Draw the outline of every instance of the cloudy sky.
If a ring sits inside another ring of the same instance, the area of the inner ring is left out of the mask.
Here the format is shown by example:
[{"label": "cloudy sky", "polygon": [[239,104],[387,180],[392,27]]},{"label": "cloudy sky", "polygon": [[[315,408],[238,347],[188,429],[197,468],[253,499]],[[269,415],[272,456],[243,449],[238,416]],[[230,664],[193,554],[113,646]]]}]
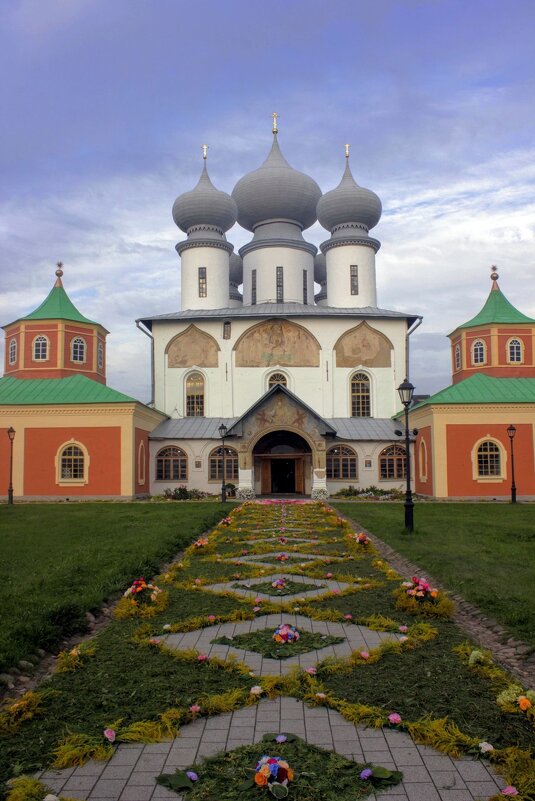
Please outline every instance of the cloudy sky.
[{"label": "cloudy sky", "polygon": [[[35,309],[52,286],[56,260],[65,263],[64,285],[81,312],[108,327],[108,384],[146,401],[149,397],[149,340],[134,327],[136,318],[180,309],[179,261],[173,246],[182,236],[170,217],[173,198],[195,185],[201,168],[201,143],[209,143],[209,171],[216,186],[229,192],[240,177],[263,162],[271,143],[271,111],[280,113],[280,148],[293,166],[313,176],[325,192],[338,184],[344,165],[344,142],[350,142],[352,172],[359,183],[376,191],[383,201],[383,218],[373,233],[383,243],[377,259],[379,305],[425,316],[412,342],[412,380],[419,392],[432,392],[449,383],[450,361],[446,334],[478,311],[489,293],[489,265],[498,264],[502,291],[525,313],[535,318],[535,2],[523,0],[241,0],[0,0],[1,143],[0,154],[0,321],[4,324]],[[236,226],[227,236],[239,248],[250,236]],[[305,236],[317,245],[328,235],[316,224]]]}]

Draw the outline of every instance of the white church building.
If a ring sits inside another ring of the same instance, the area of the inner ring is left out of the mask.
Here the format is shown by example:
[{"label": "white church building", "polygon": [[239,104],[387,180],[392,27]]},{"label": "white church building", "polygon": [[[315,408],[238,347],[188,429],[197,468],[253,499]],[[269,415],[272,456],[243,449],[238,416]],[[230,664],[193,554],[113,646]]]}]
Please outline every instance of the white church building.
[{"label": "white church building", "polygon": [[[230,195],[213,187],[205,162],[198,186],[175,199],[172,218],[186,237],[175,246],[181,260],[181,311],[141,318],[138,323],[152,338],[152,377],[155,407],[169,416],[150,435],[151,495],[179,485],[217,493],[223,477],[223,459],[219,427],[225,425],[225,480],[238,486],[238,497],[293,493],[322,498],[346,486],[403,487],[405,471],[405,451],[392,418],[401,408],[397,388],[408,373],[408,335],[420,324],[421,317],[380,308],[377,303],[375,258],[381,244],[368,233],[380,222],[381,202],[375,193],[358,185],[351,174],[347,147],[345,172],[337,187],[323,195],[315,180],[290,166],[280,151],[275,117],[272,149],[262,165],[239,180]],[[225,234],[237,223],[253,235],[237,254]],[[328,231],[319,251],[302,235],[317,220]],[[315,296],[314,281],[322,288]]]}]

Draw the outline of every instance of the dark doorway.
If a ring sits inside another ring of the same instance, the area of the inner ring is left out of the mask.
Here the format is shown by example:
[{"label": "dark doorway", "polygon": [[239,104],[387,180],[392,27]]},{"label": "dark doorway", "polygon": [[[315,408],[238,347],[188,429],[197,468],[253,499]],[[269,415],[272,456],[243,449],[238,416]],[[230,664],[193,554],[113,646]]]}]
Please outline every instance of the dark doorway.
[{"label": "dark doorway", "polygon": [[271,493],[284,494],[295,493],[295,459],[279,459],[271,459]]}]

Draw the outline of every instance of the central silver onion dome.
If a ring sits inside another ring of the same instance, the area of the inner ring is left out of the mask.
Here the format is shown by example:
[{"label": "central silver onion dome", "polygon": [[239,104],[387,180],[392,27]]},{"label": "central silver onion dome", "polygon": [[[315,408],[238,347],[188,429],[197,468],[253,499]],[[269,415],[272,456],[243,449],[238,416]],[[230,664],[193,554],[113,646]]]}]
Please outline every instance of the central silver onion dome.
[{"label": "central silver onion dome", "polygon": [[281,153],[275,131],[273,145],[267,158],[259,168],[247,174],[239,180],[231,194],[238,206],[238,222],[243,228],[252,231],[260,224],[269,221],[287,221],[295,223],[303,230],[311,226],[316,220],[316,206],[321,196],[321,190],[312,178],[292,168]]},{"label": "central silver onion dome", "polygon": [[229,260],[229,278],[231,282],[237,285],[241,284],[243,281],[243,261],[241,257],[236,253],[231,253]]},{"label": "central silver onion dome", "polygon": [[181,230],[187,233],[190,228],[197,225],[209,225],[225,231],[229,230],[236,222],[238,210],[235,202],[231,196],[224,192],[216,189],[209,178],[205,161],[203,170],[198,183],[194,189],[181,195],[175,200],[172,211],[174,221]]},{"label": "central silver onion dome", "polygon": [[317,215],[320,223],[327,231],[332,231],[335,227],[344,223],[349,223],[362,225],[368,230],[372,229],[379,221],[382,211],[382,206],[379,198],[373,191],[359,186],[354,179],[349,166],[349,160],[347,159],[345,170],[340,184],[334,189],[324,194],[320,199],[317,205]]}]

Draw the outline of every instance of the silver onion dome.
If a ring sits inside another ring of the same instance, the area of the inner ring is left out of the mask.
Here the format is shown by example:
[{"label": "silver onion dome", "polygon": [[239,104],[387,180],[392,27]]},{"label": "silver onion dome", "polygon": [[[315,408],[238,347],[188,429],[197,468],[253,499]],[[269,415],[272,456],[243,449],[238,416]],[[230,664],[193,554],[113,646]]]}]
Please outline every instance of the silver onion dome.
[{"label": "silver onion dome", "polygon": [[243,282],[243,261],[241,257],[236,253],[231,253],[229,260],[229,278],[231,283],[238,285]]},{"label": "silver onion dome", "polygon": [[186,233],[193,225],[207,225],[214,226],[224,231],[229,230],[236,222],[238,210],[234,199],[226,193],[216,189],[210,180],[205,162],[199,181],[194,189],[178,196],[173,205],[172,213],[174,221],[179,228]]},{"label": "silver onion dome", "polygon": [[268,221],[283,220],[297,223],[302,230],[311,226],[316,220],[316,207],[322,191],[312,178],[292,168],[281,153],[278,143],[276,133],[274,133],[273,145],[267,158],[259,168],[247,174],[239,180],[231,194],[238,206],[238,223],[246,229],[252,231],[261,223]]},{"label": "silver onion dome", "polygon": [[372,229],[379,221],[382,211],[382,205],[380,199],[373,191],[359,186],[354,179],[347,160],[345,170],[340,184],[334,189],[324,194],[320,199],[317,205],[317,214],[320,224],[330,232],[338,225],[345,223],[361,224],[368,230]]},{"label": "silver onion dome", "polygon": [[326,256],[322,253],[318,253],[314,258],[314,280],[318,283],[323,284],[326,280]]}]

